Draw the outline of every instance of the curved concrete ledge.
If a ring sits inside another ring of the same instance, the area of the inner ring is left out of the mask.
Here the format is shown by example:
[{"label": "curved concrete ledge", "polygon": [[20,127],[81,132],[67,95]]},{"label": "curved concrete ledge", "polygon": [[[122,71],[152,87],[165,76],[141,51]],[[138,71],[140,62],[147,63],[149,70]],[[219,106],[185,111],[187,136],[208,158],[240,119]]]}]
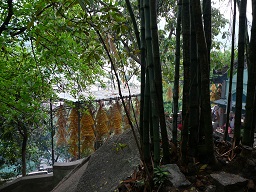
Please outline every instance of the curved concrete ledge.
[{"label": "curved concrete ledge", "polygon": [[27,192],[44,192],[51,191],[54,186],[53,179],[53,174],[51,173],[52,174],[38,175],[29,176],[21,177],[19,178],[7,183],[4,185],[0,187],[0,191],[3,192]]},{"label": "curved concrete ledge", "polygon": [[66,163],[55,163],[53,167],[53,171],[54,179],[53,177],[54,182],[54,186],[58,185],[59,182],[63,180],[64,180],[69,177],[69,175],[73,173],[80,167],[89,160],[90,157],[88,157],[88,158]]},{"label": "curved concrete ledge", "polygon": [[60,181],[65,180],[72,174],[75,172],[83,165],[89,160],[89,156],[88,158],[66,163],[55,163],[53,167],[53,173],[48,174],[34,175],[30,175],[16,179],[7,183],[0,187],[0,192],[48,192],[52,191],[55,186],[57,186]]}]

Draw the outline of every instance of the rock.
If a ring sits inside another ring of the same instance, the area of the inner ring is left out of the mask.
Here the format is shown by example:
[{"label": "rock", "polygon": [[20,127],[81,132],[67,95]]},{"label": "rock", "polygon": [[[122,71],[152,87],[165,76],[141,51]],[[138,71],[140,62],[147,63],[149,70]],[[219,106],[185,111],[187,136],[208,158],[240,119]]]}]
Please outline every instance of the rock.
[{"label": "rock", "polygon": [[[161,189],[161,191],[168,192],[178,192],[180,191],[176,188],[172,186],[163,186]],[[125,191],[127,192],[127,190]],[[159,189],[159,191],[160,191],[160,190]]]},{"label": "rock", "polygon": [[246,162],[246,164],[250,165],[248,166],[253,166],[254,167],[255,166],[255,162],[253,160],[249,159],[247,159]]},{"label": "rock", "polygon": [[91,157],[89,161],[88,166],[78,182],[77,187],[75,191],[79,192],[83,191],[90,192],[109,192],[114,191],[121,181],[125,179],[133,173],[136,169],[140,163],[140,157],[138,149],[131,129],[120,135],[116,135],[111,138],[98,149]]},{"label": "rock", "polygon": [[253,150],[251,155],[252,157],[252,158],[256,159],[256,151],[254,150]]},{"label": "rock", "polygon": [[194,187],[192,187],[188,190],[184,190],[183,192],[198,192],[198,190]]},{"label": "rock", "polygon": [[253,181],[254,180],[249,180],[247,186],[247,191],[255,191],[255,185]]},{"label": "rock", "polygon": [[187,176],[188,180],[192,183],[195,183],[197,180],[196,176]]},{"label": "rock", "polygon": [[216,192],[216,186],[214,185],[209,185],[208,187],[207,185],[205,192]]},{"label": "rock", "polygon": [[[56,186],[55,187],[51,192],[63,192],[63,191],[67,192],[71,192],[75,191],[79,180],[82,175],[86,169],[87,167],[89,158],[88,158],[86,159],[85,159],[72,170],[69,174],[64,177],[60,183]],[[63,166],[63,169],[67,168],[67,166]],[[54,174],[59,172],[54,171]],[[71,162],[67,164],[75,163],[73,162]],[[77,162],[81,161],[79,160],[75,162]],[[56,166],[55,164],[54,168],[54,170]],[[54,181],[56,180],[58,179],[54,179]],[[59,171],[60,173],[60,170]]]},{"label": "rock", "polygon": [[182,174],[179,168],[176,164],[169,164],[161,166],[163,169],[167,170],[170,174],[169,178],[168,176],[169,181],[173,184],[173,186],[178,188],[181,187],[185,187],[190,185],[191,184],[186,178],[183,173]]},{"label": "rock", "polygon": [[256,159],[251,159],[254,163],[256,166]]},{"label": "rock", "polygon": [[210,174],[214,181],[216,185],[216,191],[227,192],[238,192],[243,191],[245,186],[246,186],[247,181],[248,180],[238,175],[228,173],[224,172],[219,172],[221,173]]},{"label": "rock", "polygon": [[201,189],[199,190],[204,190],[205,188],[204,184],[201,182],[203,181],[197,180],[195,184],[196,188]]}]

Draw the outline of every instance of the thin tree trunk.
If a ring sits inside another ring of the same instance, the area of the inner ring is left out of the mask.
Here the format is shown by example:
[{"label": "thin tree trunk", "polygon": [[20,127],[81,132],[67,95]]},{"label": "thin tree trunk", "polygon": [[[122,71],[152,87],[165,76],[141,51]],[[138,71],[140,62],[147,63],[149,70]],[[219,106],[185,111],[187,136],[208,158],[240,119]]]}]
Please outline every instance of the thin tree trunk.
[{"label": "thin tree trunk", "polygon": [[233,18],[232,35],[232,39],[231,56],[230,73],[230,79],[229,83],[228,98],[227,111],[226,122],[226,126],[224,134],[224,141],[228,140],[227,139],[228,130],[229,124],[229,119],[230,109],[232,105],[231,103],[232,93],[232,82],[233,76],[234,60],[234,52],[235,36],[235,32],[236,16],[236,0],[234,0],[234,11]]},{"label": "thin tree trunk", "polygon": [[52,167],[54,164],[54,133],[55,135],[54,131],[55,132],[53,124],[53,110],[52,103],[52,99],[50,99],[50,119],[51,135],[51,153]]},{"label": "thin tree trunk", "polygon": [[151,111],[152,117],[152,121],[154,140],[153,139],[154,147],[154,162],[155,166],[159,165],[160,159],[160,144],[159,123],[159,115],[157,104],[157,97],[154,79],[154,66],[153,61],[152,42],[152,38],[150,26],[151,21],[150,20],[151,16],[150,15],[150,2],[149,0],[145,0],[144,3],[145,24],[145,35],[146,39],[147,59],[147,67],[149,71],[150,91]]},{"label": "thin tree trunk", "polygon": [[28,139],[27,130],[25,126],[23,128],[23,132],[22,139],[23,137],[22,146],[22,175],[23,177],[26,176],[26,155],[27,141]]},{"label": "thin tree trunk", "polygon": [[241,135],[240,136],[241,128],[241,116],[242,106],[243,86],[243,80],[244,66],[244,62],[245,38],[245,34],[246,14],[246,8],[247,0],[243,0],[240,5],[239,22],[239,28],[238,47],[238,65],[237,76],[236,95],[236,103],[235,120],[234,139],[234,140],[237,146],[239,144]]},{"label": "thin tree trunk", "polygon": [[190,5],[189,0],[183,0],[182,7],[182,20],[183,50],[183,60],[184,76],[183,93],[182,114],[182,141],[181,145],[182,159],[183,163],[186,163],[187,159],[186,160],[187,156],[188,134],[188,130],[189,110],[189,99],[190,79],[190,74],[189,70],[190,64]]},{"label": "thin tree trunk", "polygon": [[[191,62],[190,69],[191,85],[192,85],[189,96],[190,111],[189,120],[190,133],[189,138],[189,145],[190,153],[194,158],[196,155],[198,141],[199,125],[199,106],[198,77],[198,69],[199,71],[198,65],[197,46],[196,37],[195,26],[193,17],[191,17]],[[193,11],[191,8],[191,15],[193,15],[192,11]]]},{"label": "thin tree trunk", "polygon": [[22,122],[18,120],[17,126],[19,133],[22,138],[22,142],[21,155],[21,170],[23,178],[25,175],[26,177],[26,151],[28,136],[28,134],[26,126],[24,126]]},{"label": "thin tree trunk", "polygon": [[[253,52],[251,53],[250,54],[250,61],[253,66],[254,64],[254,80],[255,86],[254,91],[255,89],[254,96],[254,100],[253,107],[254,105],[253,112],[252,116],[255,117],[256,115],[256,55],[254,54],[256,49],[256,37],[255,39],[256,31],[256,1],[252,1],[252,7],[253,19],[254,21],[252,25],[252,33],[254,37],[252,39],[251,37],[250,48],[250,52]],[[254,136],[256,124],[256,118],[253,118],[252,124],[251,127],[251,142],[254,143]]]},{"label": "thin tree trunk", "polygon": [[[130,15],[132,21],[133,27],[135,34],[136,39],[139,50],[141,46],[140,33],[139,35],[138,25],[137,25],[133,10],[132,11],[132,7],[131,4],[129,0],[125,0],[128,11]],[[138,1],[139,3],[139,0]]]},{"label": "thin tree trunk", "polygon": [[142,149],[144,156],[144,160],[148,167],[149,165],[150,167],[150,162],[151,158],[150,153],[150,139],[149,141],[150,135],[150,98],[149,91],[150,93],[149,76],[147,71],[146,80],[146,84],[144,98],[144,111],[143,116],[144,114],[143,121],[143,151]]},{"label": "thin tree trunk", "polygon": [[[203,17],[204,27],[205,37],[207,48],[208,61],[209,73],[210,75],[210,60],[211,42],[212,44],[211,35],[211,0],[203,0]],[[202,143],[204,143],[205,134],[204,127],[204,121],[205,117],[203,116],[205,115],[201,110],[200,116],[200,121],[199,136]],[[203,97],[199,97],[201,98],[200,103],[201,109],[202,110],[203,101],[202,100]]]},{"label": "thin tree trunk", "polygon": [[212,132],[213,133],[212,127],[211,116],[210,96],[209,83],[210,85],[209,74],[209,69],[208,55],[207,48],[203,26],[202,18],[201,15],[201,11],[200,0],[192,0],[192,5],[194,20],[195,22],[196,34],[198,46],[199,59],[201,75],[201,98],[202,103],[201,108],[201,113],[203,113],[204,126],[205,140],[207,155],[209,162],[209,163],[214,164],[216,163],[216,159],[214,153],[214,148]]},{"label": "thin tree trunk", "polygon": [[[244,145],[253,146],[254,138],[255,118],[252,118],[256,115],[254,111],[255,109],[255,104],[256,98],[255,100],[256,94],[256,57],[255,53],[256,47],[256,1],[252,1],[252,17],[253,15],[252,21],[251,36],[251,40],[249,46],[249,56],[248,77],[247,93],[246,104],[246,115],[244,128],[243,143]],[[254,98],[253,100],[250,98]]]},{"label": "thin tree trunk", "polygon": [[[140,135],[141,141],[143,141],[143,135],[144,123],[143,117],[144,111],[144,100],[145,84],[146,66],[146,60],[145,35],[145,20],[144,13],[143,0],[140,0],[140,10],[141,26],[141,30],[140,28],[141,34],[141,49],[140,47],[141,53],[141,84],[140,109]],[[141,146],[143,146],[142,144],[143,142],[141,142]]]},{"label": "thin tree trunk", "polygon": [[[208,53],[209,64],[210,62],[210,53],[212,41],[211,36],[212,36],[211,31],[211,0],[203,0],[203,14],[204,28],[206,40],[207,47]],[[209,65],[210,67],[210,64]]]},{"label": "thin tree trunk", "polygon": [[167,164],[170,163],[169,141],[167,133],[165,115],[164,110],[163,97],[162,76],[162,72],[161,65],[159,47],[158,31],[157,22],[157,11],[156,9],[157,5],[157,1],[155,0],[151,0],[150,9],[151,21],[152,41],[153,54],[154,68],[154,78],[157,96],[157,104],[159,115],[161,134],[163,153],[163,164]]},{"label": "thin tree trunk", "polygon": [[181,20],[182,0],[179,0],[178,3],[178,14],[177,18],[176,35],[176,43],[175,62],[175,71],[174,82],[173,101],[173,132],[172,130],[173,138],[173,142],[176,147],[177,145],[177,126],[178,108],[179,89],[179,76],[180,58],[180,40],[181,24]]}]

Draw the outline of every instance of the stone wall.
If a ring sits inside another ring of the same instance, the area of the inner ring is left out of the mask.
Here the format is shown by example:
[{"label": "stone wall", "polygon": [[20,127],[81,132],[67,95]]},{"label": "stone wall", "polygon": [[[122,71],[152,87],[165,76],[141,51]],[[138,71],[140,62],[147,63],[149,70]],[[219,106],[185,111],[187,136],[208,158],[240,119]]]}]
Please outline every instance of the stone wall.
[{"label": "stone wall", "polygon": [[31,176],[21,177],[10,182],[1,187],[0,186],[0,191],[3,192],[47,192],[52,190],[54,186],[53,183],[53,174],[47,174],[43,175],[35,175]]},{"label": "stone wall", "polygon": [[81,164],[84,160],[85,159],[81,159],[76,161],[65,163],[55,163],[53,167],[53,173],[54,177],[53,178],[54,186],[55,186],[67,175],[75,168]]},{"label": "stone wall", "polygon": [[0,187],[0,192],[49,192],[66,176],[73,170],[82,163],[83,163],[84,159],[82,159],[77,161],[66,163],[56,163],[53,167],[53,173],[46,174],[40,175],[30,175],[25,177],[21,177],[12,181],[7,183]]}]

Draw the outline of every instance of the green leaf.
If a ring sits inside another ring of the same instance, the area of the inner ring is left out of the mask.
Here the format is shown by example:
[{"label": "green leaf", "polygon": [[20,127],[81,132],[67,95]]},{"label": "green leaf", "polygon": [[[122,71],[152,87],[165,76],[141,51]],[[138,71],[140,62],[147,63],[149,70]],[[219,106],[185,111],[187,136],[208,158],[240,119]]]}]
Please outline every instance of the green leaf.
[{"label": "green leaf", "polygon": [[201,166],[199,170],[199,172],[202,172],[207,168],[208,164],[205,164]]}]

